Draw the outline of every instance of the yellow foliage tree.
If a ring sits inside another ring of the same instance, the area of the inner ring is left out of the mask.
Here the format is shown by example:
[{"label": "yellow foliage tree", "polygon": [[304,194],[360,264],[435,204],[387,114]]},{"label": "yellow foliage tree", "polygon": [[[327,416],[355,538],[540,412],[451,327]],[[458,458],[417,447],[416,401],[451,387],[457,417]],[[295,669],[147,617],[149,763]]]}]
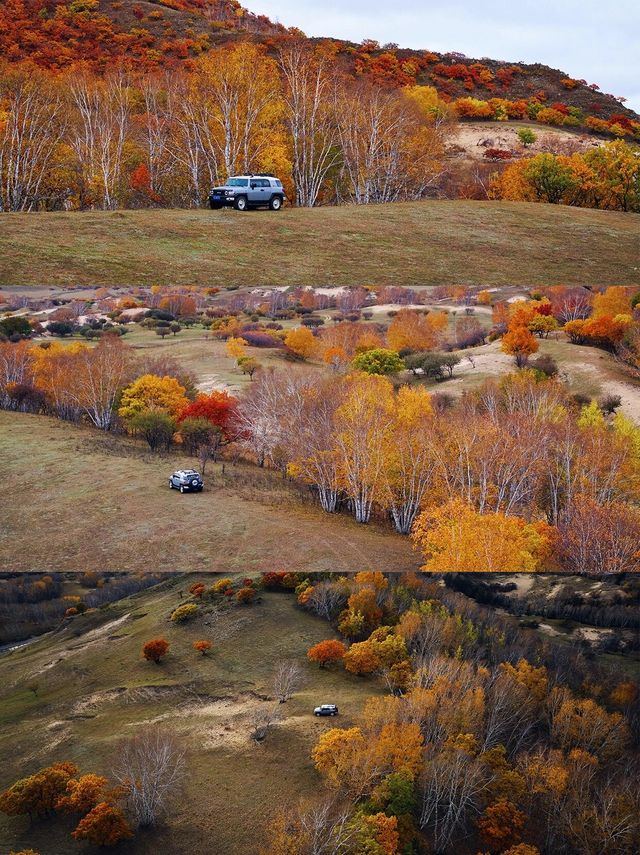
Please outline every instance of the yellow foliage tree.
[{"label": "yellow foliage tree", "polygon": [[392,384],[383,376],[358,373],[344,379],[344,401],[336,411],[335,422],[335,448],[337,455],[340,482],[352,502],[356,521],[365,523],[369,520],[374,500],[380,490],[387,435],[391,429],[393,421],[394,398]]},{"label": "yellow foliage tree", "polygon": [[521,518],[498,513],[482,514],[460,499],[453,499],[444,505],[424,512],[417,518],[412,535],[414,541],[421,549],[426,562],[421,569],[425,572],[533,572],[541,569],[545,560],[549,558],[552,549],[554,530],[544,522],[527,523]]},{"label": "yellow foliage tree", "polygon": [[230,337],[226,343],[226,353],[238,363],[243,359],[247,357],[247,353],[246,349],[248,344],[245,339],[238,337]]},{"label": "yellow foliage tree", "polygon": [[295,353],[305,359],[307,359],[312,356],[317,346],[317,343],[314,334],[306,327],[298,327],[288,332],[284,340],[286,346]]},{"label": "yellow foliage tree", "polygon": [[118,413],[123,419],[127,420],[147,410],[161,411],[175,417],[186,407],[189,402],[185,395],[185,388],[173,377],[168,376],[160,377],[156,375],[147,374],[140,377],[124,389]]},{"label": "yellow foliage tree", "polygon": [[633,290],[622,286],[611,286],[604,291],[595,295],[593,301],[593,310],[592,317],[597,318],[608,315],[615,318],[618,315],[627,315],[631,313],[631,299]]}]

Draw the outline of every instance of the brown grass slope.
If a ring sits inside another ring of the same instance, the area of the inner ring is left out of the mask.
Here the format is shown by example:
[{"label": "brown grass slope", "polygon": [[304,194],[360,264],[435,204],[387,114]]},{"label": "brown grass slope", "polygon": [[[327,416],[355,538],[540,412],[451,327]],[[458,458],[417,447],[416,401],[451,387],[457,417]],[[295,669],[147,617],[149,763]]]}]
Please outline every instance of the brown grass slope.
[{"label": "brown grass slope", "polygon": [[469,284],[542,286],[552,284],[640,284],[640,215],[526,203],[455,201],[426,201],[375,206],[286,209],[280,213],[195,210],[157,210],[75,213],[0,214],[0,286],[41,285],[131,285],[140,284],[259,285],[384,284],[407,285]]},{"label": "brown grass slope", "polygon": [[0,456],[3,466],[0,524],[0,570],[60,570],[249,571],[281,569],[305,571],[409,570],[420,564],[407,539],[393,533],[390,528],[357,525],[349,516],[323,514],[311,496],[287,483],[279,475],[244,464],[226,464],[223,476],[220,464],[207,467],[204,493],[182,495],[168,488],[168,474],[181,466],[193,466],[190,457],[149,455],[133,443],[48,418],[0,411]]},{"label": "brown grass slope", "polygon": [[[69,627],[0,658],[0,790],[18,778],[63,758],[76,762],[84,772],[108,773],[118,741],[153,726],[174,733],[188,752],[188,773],[184,789],[172,807],[166,824],[118,847],[120,855],[156,855],[160,852],[195,855],[257,855],[265,827],[279,806],[319,795],[320,781],[309,754],[320,733],[336,724],[334,719],[314,719],[312,708],[322,702],[336,702],[341,710],[340,725],[350,727],[369,696],[381,690],[373,682],[344,673],[342,669],[322,671],[305,659],[308,647],[334,634],[328,624],[297,609],[292,595],[265,592],[263,602],[251,607],[231,607],[215,636],[200,617],[185,625],[171,624],[169,614],[181,601],[179,590],[186,592],[194,577],[176,579],[73,621]],[[31,847],[44,855],[88,855],[97,849],[70,839],[73,822],[58,819],[29,823],[27,818],[8,818],[0,813],[0,853]],[[294,658],[304,669],[306,684],[293,699],[280,707],[284,717],[264,744],[256,745],[249,737],[252,713],[274,706],[269,698],[274,661]],[[143,661],[140,649],[146,640],[161,636],[170,642],[169,654],[160,666]],[[209,656],[201,657],[191,647],[193,640],[209,637],[215,643]]]}]

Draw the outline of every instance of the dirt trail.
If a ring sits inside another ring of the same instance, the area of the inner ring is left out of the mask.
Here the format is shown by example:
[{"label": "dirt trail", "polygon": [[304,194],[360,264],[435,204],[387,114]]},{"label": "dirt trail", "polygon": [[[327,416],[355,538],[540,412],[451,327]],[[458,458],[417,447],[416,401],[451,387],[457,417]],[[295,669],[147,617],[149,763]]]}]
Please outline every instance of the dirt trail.
[{"label": "dirt trail", "polygon": [[70,658],[81,650],[85,650],[89,645],[94,644],[111,634],[112,630],[123,625],[132,615],[128,613],[121,617],[105,624],[78,637],[73,644],[63,649],[57,657],[30,674],[28,679],[32,679],[43,674],[61,662]]}]

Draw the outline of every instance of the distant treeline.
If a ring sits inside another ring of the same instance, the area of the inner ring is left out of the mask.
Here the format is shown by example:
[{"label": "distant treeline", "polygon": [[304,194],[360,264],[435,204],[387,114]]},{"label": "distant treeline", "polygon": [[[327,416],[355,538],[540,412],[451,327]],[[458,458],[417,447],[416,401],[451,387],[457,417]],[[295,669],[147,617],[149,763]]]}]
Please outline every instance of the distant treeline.
[{"label": "distant treeline", "polygon": [[[89,573],[74,577],[63,574],[6,574],[0,574],[0,645],[24,640],[56,628],[65,617],[68,610],[87,611],[128,596],[160,582],[166,576],[158,574],[105,574]],[[85,593],[77,594],[77,582],[87,589]],[[75,593],[69,593],[72,583]]]},{"label": "distant treeline", "polygon": [[551,597],[544,593],[530,592],[526,598],[512,595],[516,584],[487,579],[475,574],[452,574],[445,577],[447,586],[472,598],[479,603],[500,607],[517,616],[534,615],[547,618],[573,621],[601,628],[640,629],[640,580],[626,574],[608,578],[608,586],[618,589],[613,593],[607,589],[585,593],[575,590],[569,582],[563,582]]}]

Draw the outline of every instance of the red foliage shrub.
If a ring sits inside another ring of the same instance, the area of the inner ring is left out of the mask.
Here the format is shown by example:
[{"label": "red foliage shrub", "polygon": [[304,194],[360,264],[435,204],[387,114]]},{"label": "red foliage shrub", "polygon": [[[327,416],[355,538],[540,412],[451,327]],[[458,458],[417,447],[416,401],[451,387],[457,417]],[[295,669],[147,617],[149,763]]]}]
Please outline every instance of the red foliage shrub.
[{"label": "red foliage shrub", "polygon": [[164,639],[152,639],[144,644],[142,651],[144,658],[157,664],[159,663],[163,656],[165,656],[169,648],[169,643]]}]

